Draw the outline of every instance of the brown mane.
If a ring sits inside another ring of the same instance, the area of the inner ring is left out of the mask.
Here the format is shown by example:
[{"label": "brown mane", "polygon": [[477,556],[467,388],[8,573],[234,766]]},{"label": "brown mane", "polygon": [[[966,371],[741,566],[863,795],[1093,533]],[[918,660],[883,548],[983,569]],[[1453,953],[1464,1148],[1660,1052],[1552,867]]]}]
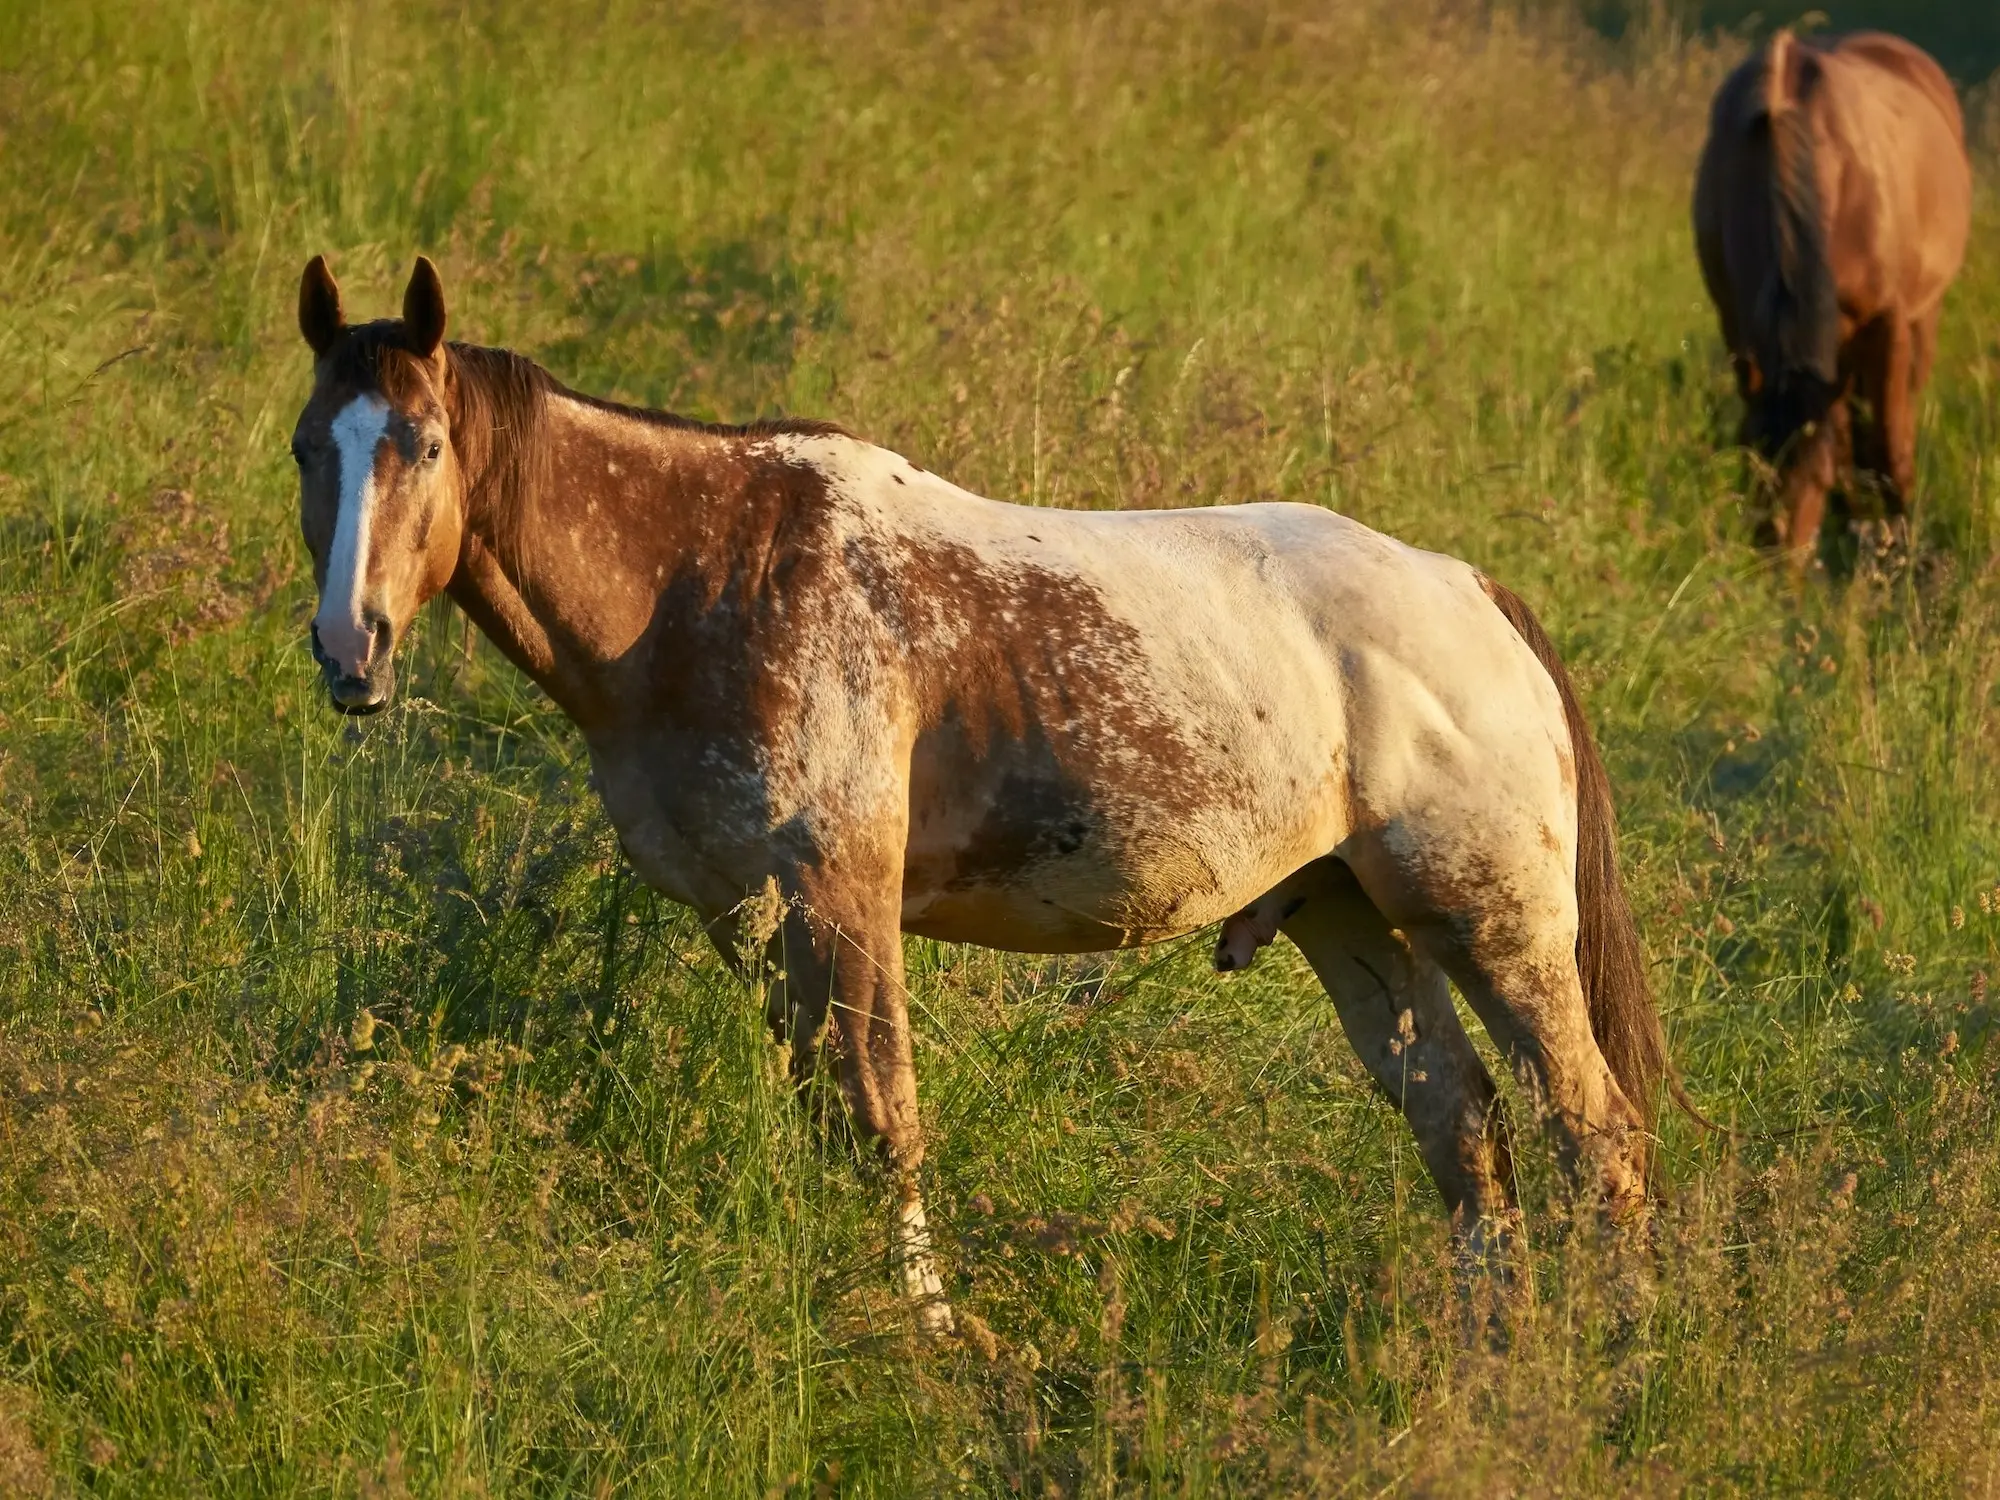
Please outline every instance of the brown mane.
[{"label": "brown mane", "polygon": [[631,405],[589,395],[566,387],[524,357],[504,351],[452,345],[452,351],[504,356],[527,365],[546,381],[551,392],[592,408],[668,429],[721,437],[759,437],[787,435],[853,437],[854,433],[840,424],[826,420],[797,417],[758,418],[743,424],[707,422],[662,410]]}]

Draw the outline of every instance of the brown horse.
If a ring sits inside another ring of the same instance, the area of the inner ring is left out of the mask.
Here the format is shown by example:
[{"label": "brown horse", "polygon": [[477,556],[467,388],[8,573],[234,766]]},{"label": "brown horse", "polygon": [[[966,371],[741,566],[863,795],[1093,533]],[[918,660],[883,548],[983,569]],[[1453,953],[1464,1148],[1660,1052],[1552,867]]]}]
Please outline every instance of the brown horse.
[{"label": "brown horse", "polygon": [[1758,540],[1790,549],[1795,567],[1805,564],[1819,531],[1827,493],[1844,467],[1857,471],[1878,490],[1892,533],[1902,536],[1914,488],[1917,405],[1931,368],[1942,298],[1960,266],[1969,230],[1971,183],[1960,110],[1949,80],[1927,54],[1894,36],[1866,33],[1831,39],[1801,39],[1781,29],[1763,50],[1733,71],[1716,96],[1695,190],[1694,219],[1700,261],[1747,408],[1741,438],[1777,467],[1777,482]]},{"label": "brown horse", "polygon": [[584,397],[516,354],[443,342],[446,312],[436,270],[420,259],[399,319],[349,327],[324,260],[303,275],[299,323],[315,357],[313,388],[296,428],[304,532],[321,590],[312,643],[337,707],[371,713],[390,699],[394,649],[422,603],[444,590],[580,727],[608,815],[642,878],[699,912],[724,955],[735,955],[746,897],[777,887],[783,1013],[801,1079],[828,1038],[853,1120],[883,1147],[898,1181],[897,1260],[927,1327],[950,1326],[914,1176],[923,1155],[899,933],[1038,952],[1102,950],[1171,938],[1238,913],[1250,957],[1263,912],[1304,951],[1371,1074],[1404,1111],[1459,1230],[1474,1250],[1514,1212],[1493,1084],[1458,1019],[1446,980],[1455,980],[1545,1109],[1564,1163],[1617,1211],[1638,1203],[1665,1047],[1619,878],[1609,786],[1561,664],[1523,603],[1464,563],[1407,547],[1316,506],[1270,504],[1152,513],[1076,513],[994,503],[822,423],[714,427]]}]

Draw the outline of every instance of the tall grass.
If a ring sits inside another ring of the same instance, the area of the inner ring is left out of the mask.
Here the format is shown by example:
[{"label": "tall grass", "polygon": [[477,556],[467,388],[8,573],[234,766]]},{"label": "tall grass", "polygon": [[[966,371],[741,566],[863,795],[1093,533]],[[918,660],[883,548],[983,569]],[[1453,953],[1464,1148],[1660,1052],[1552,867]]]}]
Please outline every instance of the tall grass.
[{"label": "tall grass", "polygon": [[[0,2],[0,643],[0,1492],[133,1494],[1986,1493],[1996,1482],[2000,1346],[1995,998],[2000,949],[1995,209],[1986,194],[1924,417],[1922,554],[1910,569],[1839,568],[1793,593],[1748,546],[1728,379],[1692,261],[1685,205],[1708,94],[1730,58],[1657,29],[1611,46],[1559,19],[1456,4],[875,5],[346,4],[324,9]],[[1530,597],[1575,666],[1620,792],[1627,864],[1680,1068],[1705,1109],[1759,1135],[1735,1144],[1669,1120],[1655,1243],[1619,1253],[1563,1213],[1540,1151],[1523,1150],[1533,1256],[1504,1309],[1467,1306],[1405,1127],[1369,1090],[1302,962],[1281,944],[1244,977],[1213,976],[1200,941],[1078,966],[910,942],[933,1205],[967,1337],[925,1345],[890,1291],[881,1184],[788,1096],[753,993],[621,865],[562,718],[443,611],[420,623],[403,708],[360,729],[327,714],[301,641],[311,599],[284,442],[309,375],[290,309],[302,260],[328,251],[358,316],[389,310],[417,250],[444,265],[456,335],[525,349],[581,388],[730,419],[783,410],[837,418],[982,492],[1043,505],[1120,506],[1307,499],[1473,560]]]}]

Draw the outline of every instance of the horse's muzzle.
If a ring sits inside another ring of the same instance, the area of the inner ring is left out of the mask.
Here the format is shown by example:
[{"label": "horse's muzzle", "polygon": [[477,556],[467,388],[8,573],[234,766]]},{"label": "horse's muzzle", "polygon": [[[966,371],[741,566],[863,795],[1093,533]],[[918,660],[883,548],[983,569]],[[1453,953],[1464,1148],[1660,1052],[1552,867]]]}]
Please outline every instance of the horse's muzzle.
[{"label": "horse's muzzle", "polygon": [[361,675],[348,674],[322,649],[316,628],[310,628],[311,652],[321,669],[333,708],[350,716],[369,716],[387,707],[394,695],[395,679],[392,654],[388,649],[378,652]]}]

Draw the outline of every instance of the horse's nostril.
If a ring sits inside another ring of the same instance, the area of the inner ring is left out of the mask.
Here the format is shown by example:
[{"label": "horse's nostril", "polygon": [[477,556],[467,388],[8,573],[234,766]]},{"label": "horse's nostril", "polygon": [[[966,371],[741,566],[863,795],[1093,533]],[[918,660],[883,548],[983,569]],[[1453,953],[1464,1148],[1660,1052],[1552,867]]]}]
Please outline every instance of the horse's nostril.
[{"label": "horse's nostril", "polygon": [[371,660],[386,655],[390,648],[391,625],[387,618],[377,615],[369,616]]}]

